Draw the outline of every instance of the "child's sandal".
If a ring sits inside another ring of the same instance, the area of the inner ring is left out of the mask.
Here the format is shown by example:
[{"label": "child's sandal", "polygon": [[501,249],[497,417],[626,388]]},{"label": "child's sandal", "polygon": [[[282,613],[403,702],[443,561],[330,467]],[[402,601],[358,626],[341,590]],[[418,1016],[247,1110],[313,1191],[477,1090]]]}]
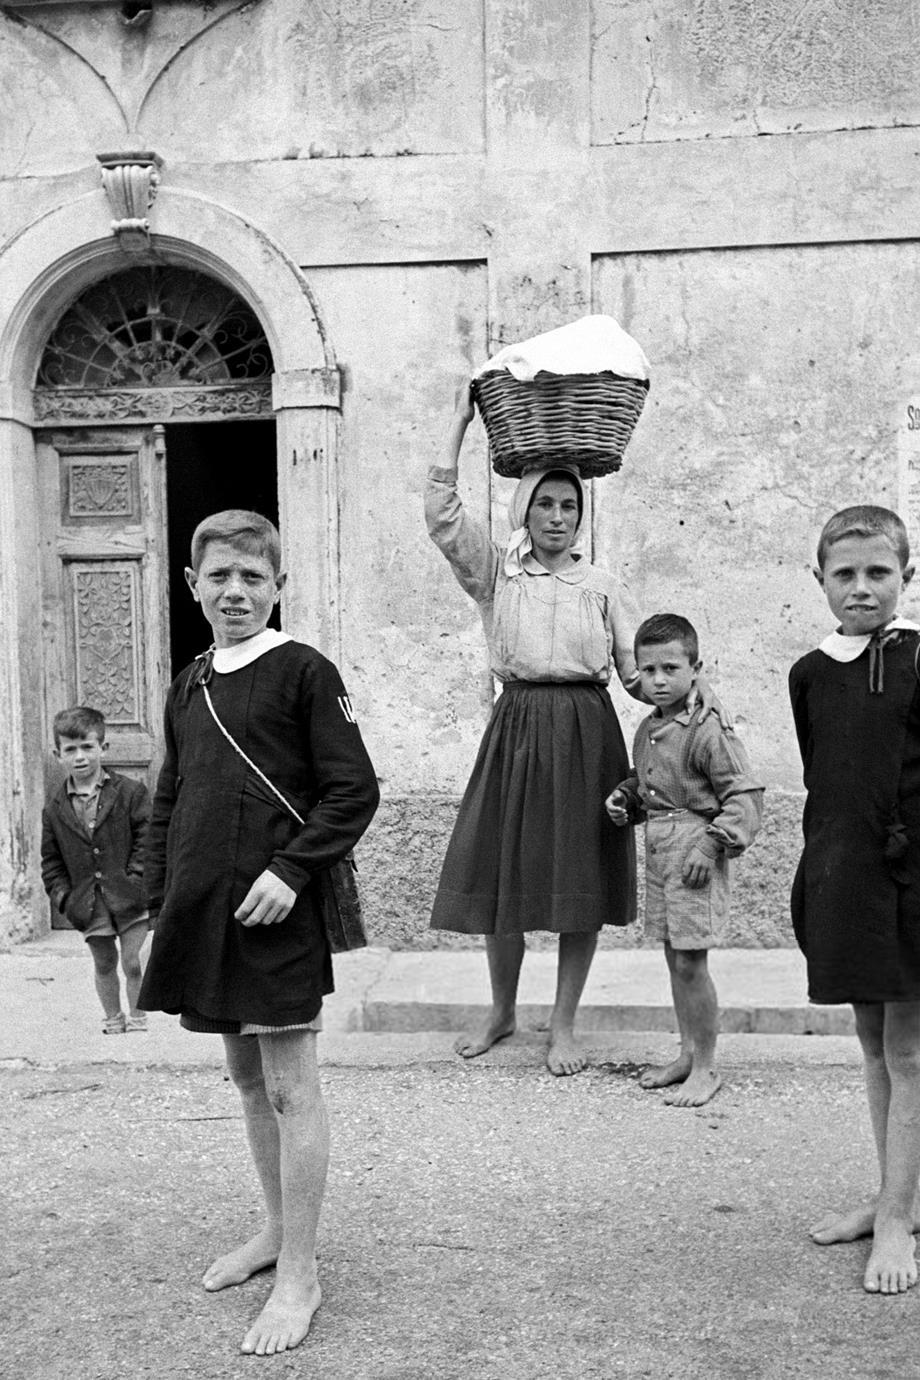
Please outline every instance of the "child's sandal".
[{"label": "child's sandal", "polygon": [[148,1028],[148,1020],[146,1011],[129,1014],[125,1026],[126,1032],[147,1032]]},{"label": "child's sandal", "polygon": [[124,1013],[120,1012],[115,1016],[105,1019],[103,1023],[103,1033],[107,1035],[112,1034],[126,1033],[126,1021]]}]

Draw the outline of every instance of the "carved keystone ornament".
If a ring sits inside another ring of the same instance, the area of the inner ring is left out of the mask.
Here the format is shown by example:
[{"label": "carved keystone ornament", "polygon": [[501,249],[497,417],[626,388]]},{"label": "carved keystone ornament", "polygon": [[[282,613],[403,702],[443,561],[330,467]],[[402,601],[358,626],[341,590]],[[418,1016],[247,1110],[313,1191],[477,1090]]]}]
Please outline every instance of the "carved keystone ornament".
[{"label": "carved keystone ornament", "polygon": [[117,154],[98,154],[97,159],[101,166],[102,183],[114,216],[111,227],[122,249],[129,254],[144,254],[150,249],[150,229],[147,214],[153,204],[160,179],[159,172],[163,159],[151,152]]}]

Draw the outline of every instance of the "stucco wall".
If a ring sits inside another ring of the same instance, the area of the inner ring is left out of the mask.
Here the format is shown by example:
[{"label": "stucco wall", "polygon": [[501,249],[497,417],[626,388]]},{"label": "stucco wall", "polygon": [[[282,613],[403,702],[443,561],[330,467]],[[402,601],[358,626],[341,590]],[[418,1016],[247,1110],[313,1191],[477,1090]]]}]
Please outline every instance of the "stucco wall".
[{"label": "stucco wall", "polygon": [[916,123],[920,108],[913,67],[917,17],[910,7],[895,0],[848,3],[825,0],[779,0],[767,6],[744,0],[702,0],[679,6],[595,0],[592,97],[593,133],[597,143],[801,133],[807,131],[891,127]]},{"label": "stucco wall", "polygon": [[[343,380],[335,503],[339,541],[335,603],[342,667],[382,779],[384,806],[361,852],[370,925],[377,941],[421,944],[439,859],[492,697],[477,615],[425,534],[420,513],[424,470],[437,454],[455,383],[499,344],[595,310],[613,312],[642,342],[652,361],[652,395],[621,474],[594,484],[594,558],[621,571],[640,613],[675,607],[698,622],[707,662],[769,787],[767,827],[738,870],[734,943],[789,943],[785,900],[797,850],[800,774],[784,699],[787,665],[818,638],[827,621],[810,569],[816,532],[833,507],[867,498],[917,513],[920,454],[908,407],[920,406],[918,120],[913,11],[894,0],[851,6],[820,0],[697,0],[677,7],[630,0],[352,0],[216,0],[155,5],[149,26],[126,28],[119,3],[30,3],[0,11],[0,300],[13,301],[20,286],[4,280],[17,243],[81,198],[97,198],[100,234],[109,222],[95,155],[152,148],[164,162],[150,218],[154,247],[173,198],[192,195],[251,226],[254,255],[268,235],[304,272]],[[40,648],[31,640],[20,656],[17,629],[30,627],[28,582],[22,578],[1,649],[0,708],[22,739],[16,761],[40,762]],[[42,921],[31,896],[38,820],[12,802],[0,808],[0,931],[17,938]],[[21,437],[0,387],[0,499],[22,496],[16,523],[23,552],[37,539]],[[463,498],[501,536],[509,484],[492,476],[478,423],[464,448]],[[298,475],[281,475],[300,571],[323,532]],[[640,712],[614,688],[628,737]],[[604,942],[641,942],[640,930]],[[303,593],[290,603],[306,623]]]},{"label": "stucco wall", "polygon": [[[786,710],[785,676],[791,662],[810,648],[827,619],[823,597],[811,573],[817,530],[835,508],[866,500],[897,508],[902,495],[898,427],[920,376],[920,349],[916,321],[904,303],[920,300],[920,252],[914,242],[764,248],[600,257],[594,263],[595,304],[639,334],[656,366],[649,403],[620,475],[596,484],[597,553],[603,564],[619,563],[642,611],[674,607],[698,624],[704,654],[726,699],[736,708],[754,757],[772,787],[797,790],[801,775]],[[904,610],[917,612],[917,596],[909,591]]]},{"label": "stucco wall", "polygon": [[[483,356],[487,338],[486,266],[475,263],[319,269],[309,274],[345,375],[340,441],[342,472],[341,542],[342,666],[386,794],[457,793],[462,787],[492,697],[487,661],[476,612],[429,541],[422,516],[424,481],[428,466],[435,462],[445,411],[451,408],[454,385]],[[464,498],[481,522],[490,520],[490,472],[481,440],[464,469]]]}]

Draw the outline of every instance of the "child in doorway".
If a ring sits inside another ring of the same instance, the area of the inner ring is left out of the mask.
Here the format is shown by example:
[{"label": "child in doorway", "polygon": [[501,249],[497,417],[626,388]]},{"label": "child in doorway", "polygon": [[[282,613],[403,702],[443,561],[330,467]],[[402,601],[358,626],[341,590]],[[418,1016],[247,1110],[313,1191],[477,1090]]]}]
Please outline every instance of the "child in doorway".
[{"label": "child in doorway", "polygon": [[813,1241],[825,1245],[871,1235],[874,1240],[862,1282],[869,1293],[900,1294],[917,1283],[914,1231],[920,1159],[920,687],[918,683],[919,625],[897,616],[898,599],[912,577],[906,528],[895,512],[869,504],[840,510],[827,521],[818,540],[816,574],[838,628],[791,668],[789,685],[807,792],[803,819],[804,847],[792,890],[792,916],[796,937],[807,961],[809,998],[816,1003],[852,1003],[864,1061],[869,1112],[880,1166],[881,1187],[876,1199],[843,1214],[832,1214],[811,1228]]},{"label": "child in doorway", "polygon": [[717,944],[729,912],[729,858],[739,855],[753,840],[761,821],[763,788],[753,775],[742,743],[712,715],[701,721],[688,706],[701,668],[697,635],[687,618],[659,613],[641,624],[635,636],[635,652],[643,693],[656,709],[639,725],[634,742],[634,770],[605,801],[610,818],[619,826],[646,820],[646,936],[663,940],[680,1037],[680,1055],[667,1065],[646,1070],[639,1080],[644,1089],[674,1087],[664,1098],[670,1105],[699,1107],[711,1099],[722,1083],[715,1061],[719,1006],[707,962],[708,950]]},{"label": "child in doorway", "polygon": [[[144,784],[105,768],[106,726],[103,714],[92,707],[78,706],[60,711],[53,720],[54,753],[68,774],[64,783],[43,808],[41,862],[43,883],[53,903],[76,929],[83,932],[94,962],[96,990],[104,1011],[103,1030],[107,1035],[147,1030],[147,1014],[137,1008],[142,977],[141,950],[150,925],[142,893],[143,848],[149,813],[149,797]],[[127,992],[127,1018],[121,1007],[118,965],[119,947]]]},{"label": "child in doorway", "polygon": [[305,1338],[320,1300],[315,1244],[328,1160],[328,1126],[319,1079],[316,1047],[323,996],[333,990],[332,969],[315,874],[345,857],[367,827],[379,802],[377,781],[337,668],[316,650],[266,626],[284,586],[278,530],[260,514],[230,509],[204,520],[193,533],[187,582],[213,633],[213,649],[179,674],[168,694],[165,716],[166,752],[153,803],[145,872],[151,909],[159,916],[141,997],[142,1006],[179,1014],[186,1029],[222,1034],[229,1072],[240,1094],[249,1142],[265,1201],[266,1224],[255,1236],[213,1262],[202,1279],[206,1290],[219,1291],[276,1264],[273,1292],[242,1340],[242,1352],[267,1356],[293,1348]]}]

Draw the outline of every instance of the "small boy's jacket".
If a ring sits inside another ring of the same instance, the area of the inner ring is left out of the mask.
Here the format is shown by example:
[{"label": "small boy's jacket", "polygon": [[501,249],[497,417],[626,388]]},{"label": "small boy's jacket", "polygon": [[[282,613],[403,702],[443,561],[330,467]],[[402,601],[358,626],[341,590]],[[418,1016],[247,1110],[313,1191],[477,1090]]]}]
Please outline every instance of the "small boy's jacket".
[{"label": "small boy's jacket", "polygon": [[87,929],[92,919],[97,890],[113,918],[129,919],[141,915],[146,907],[141,884],[143,849],[149,815],[149,796],[144,784],[110,770],[101,787],[95,826],[91,833],[78,818],[68,797],[66,782],[42,809],[41,874],[47,894],[76,930]]}]

